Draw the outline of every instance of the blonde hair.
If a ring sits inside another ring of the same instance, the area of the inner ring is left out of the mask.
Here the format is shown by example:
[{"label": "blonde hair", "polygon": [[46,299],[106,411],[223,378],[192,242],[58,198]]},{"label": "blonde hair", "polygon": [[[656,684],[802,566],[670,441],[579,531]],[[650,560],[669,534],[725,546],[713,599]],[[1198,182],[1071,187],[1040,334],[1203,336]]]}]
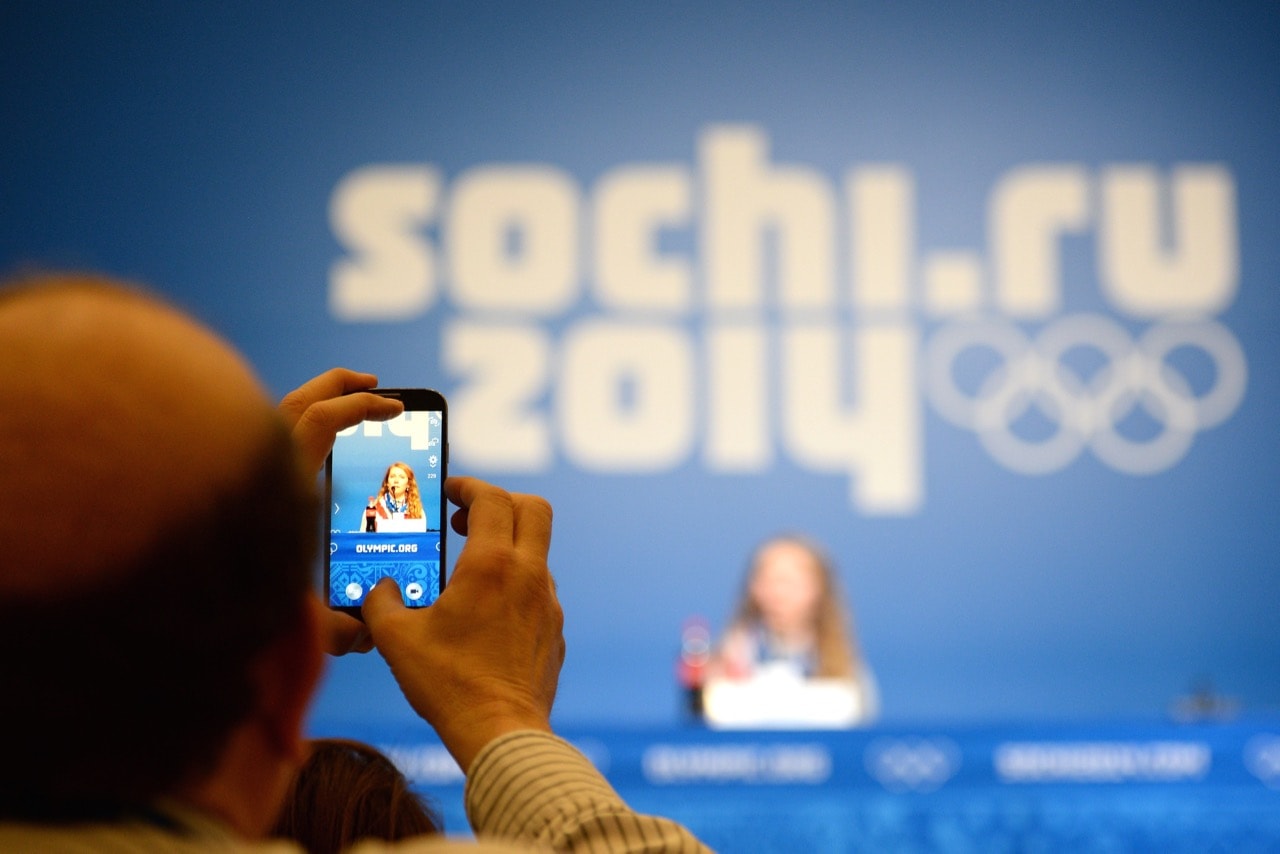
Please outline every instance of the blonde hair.
[{"label": "blonde hair", "polygon": [[377,498],[379,502],[388,492],[388,479],[392,469],[399,468],[405,472],[407,477],[406,494],[406,506],[405,518],[414,519],[424,518],[424,512],[415,475],[412,468],[405,463],[397,461],[388,466],[384,475]]},{"label": "blonde hair", "polygon": [[819,593],[814,625],[817,677],[858,679],[863,673],[862,659],[852,627],[852,618],[843,600],[831,560],[823,548],[810,538],[797,534],[785,534],[765,540],[754,549],[749,559],[740,597],[731,622],[731,629],[749,629],[762,621],[761,609],[751,593],[751,583],[759,569],[761,556],[766,549],[781,543],[792,544],[806,551],[819,582]]}]

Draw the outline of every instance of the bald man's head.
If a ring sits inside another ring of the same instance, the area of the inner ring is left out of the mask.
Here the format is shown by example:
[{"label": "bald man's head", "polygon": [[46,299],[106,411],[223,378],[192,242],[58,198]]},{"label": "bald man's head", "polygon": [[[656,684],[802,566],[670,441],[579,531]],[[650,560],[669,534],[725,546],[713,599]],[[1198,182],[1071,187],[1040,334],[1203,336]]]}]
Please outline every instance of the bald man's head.
[{"label": "bald man's head", "polygon": [[0,460],[0,542],[6,543],[7,555],[0,571],[0,590],[33,594],[64,592],[70,582],[81,588],[108,579],[142,551],[158,530],[180,523],[207,505],[210,497],[240,478],[268,435],[274,414],[259,383],[241,357],[210,331],[162,302],[119,284],[87,276],[60,276],[31,281],[0,296]]},{"label": "bald man's head", "polygon": [[62,821],[92,817],[105,807],[145,804],[210,771],[231,732],[253,712],[257,698],[252,669],[263,650],[305,623],[318,524],[314,477],[301,471],[293,442],[243,358],[207,328],[162,302],[122,285],[86,277],[47,278],[0,291],[0,625],[23,643],[0,661],[0,718],[16,733],[0,766],[0,815]]}]

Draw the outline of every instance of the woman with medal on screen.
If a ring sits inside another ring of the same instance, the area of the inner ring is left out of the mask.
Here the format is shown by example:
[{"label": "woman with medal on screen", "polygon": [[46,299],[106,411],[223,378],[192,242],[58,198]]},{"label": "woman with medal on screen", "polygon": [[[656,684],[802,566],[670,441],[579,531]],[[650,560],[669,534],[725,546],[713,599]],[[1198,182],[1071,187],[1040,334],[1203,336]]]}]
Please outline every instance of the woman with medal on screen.
[{"label": "woman with medal on screen", "polygon": [[385,472],[378,494],[370,498],[365,510],[363,530],[367,532],[388,531],[425,530],[426,521],[417,481],[412,468],[404,462],[392,462]]}]

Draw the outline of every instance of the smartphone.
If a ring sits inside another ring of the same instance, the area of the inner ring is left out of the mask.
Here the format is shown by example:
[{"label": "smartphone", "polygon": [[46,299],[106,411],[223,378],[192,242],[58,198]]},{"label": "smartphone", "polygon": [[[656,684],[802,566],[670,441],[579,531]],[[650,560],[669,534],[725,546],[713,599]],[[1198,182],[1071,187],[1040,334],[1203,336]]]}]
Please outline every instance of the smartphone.
[{"label": "smartphone", "polygon": [[389,388],[371,391],[403,401],[405,412],[390,421],[367,421],[339,433],[326,463],[325,478],[327,501],[324,592],[329,606],[358,617],[366,595],[381,579],[391,577],[398,585],[404,604],[412,608],[430,606],[443,590],[446,538],[444,485],[448,456],[447,402],[435,389]]}]

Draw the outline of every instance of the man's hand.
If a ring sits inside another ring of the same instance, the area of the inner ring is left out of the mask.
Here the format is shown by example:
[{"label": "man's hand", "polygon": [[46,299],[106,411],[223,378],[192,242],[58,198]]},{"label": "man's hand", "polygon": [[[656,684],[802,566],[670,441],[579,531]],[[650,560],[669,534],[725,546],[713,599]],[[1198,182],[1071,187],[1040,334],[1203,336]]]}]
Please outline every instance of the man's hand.
[{"label": "man's hand", "polygon": [[[314,378],[285,396],[278,407],[281,416],[292,432],[302,463],[308,472],[318,471],[329,454],[338,432],[366,420],[389,420],[404,411],[401,401],[366,392],[377,385],[377,376],[336,367]],[[339,655],[349,652],[368,652],[373,644],[364,625],[349,615],[325,607],[317,600],[314,604],[320,617],[325,648],[330,654]]]},{"label": "man's hand", "polygon": [[464,771],[484,745],[500,735],[519,729],[551,730],[549,719],[564,658],[563,616],[547,564],[553,514],[549,503],[534,495],[512,494],[474,478],[448,478],[445,493],[460,508],[451,519],[454,530],[468,538],[447,586],[435,604],[423,609],[406,609],[395,583],[384,579],[367,597],[362,611],[375,643],[413,708],[433,727]]},{"label": "man's hand", "polygon": [[339,368],[334,368],[314,378],[285,396],[278,407],[299,448],[302,460],[307,469],[318,471],[328,456],[338,432],[366,420],[386,421],[404,412],[401,401],[366,392],[377,385],[376,375]]}]

